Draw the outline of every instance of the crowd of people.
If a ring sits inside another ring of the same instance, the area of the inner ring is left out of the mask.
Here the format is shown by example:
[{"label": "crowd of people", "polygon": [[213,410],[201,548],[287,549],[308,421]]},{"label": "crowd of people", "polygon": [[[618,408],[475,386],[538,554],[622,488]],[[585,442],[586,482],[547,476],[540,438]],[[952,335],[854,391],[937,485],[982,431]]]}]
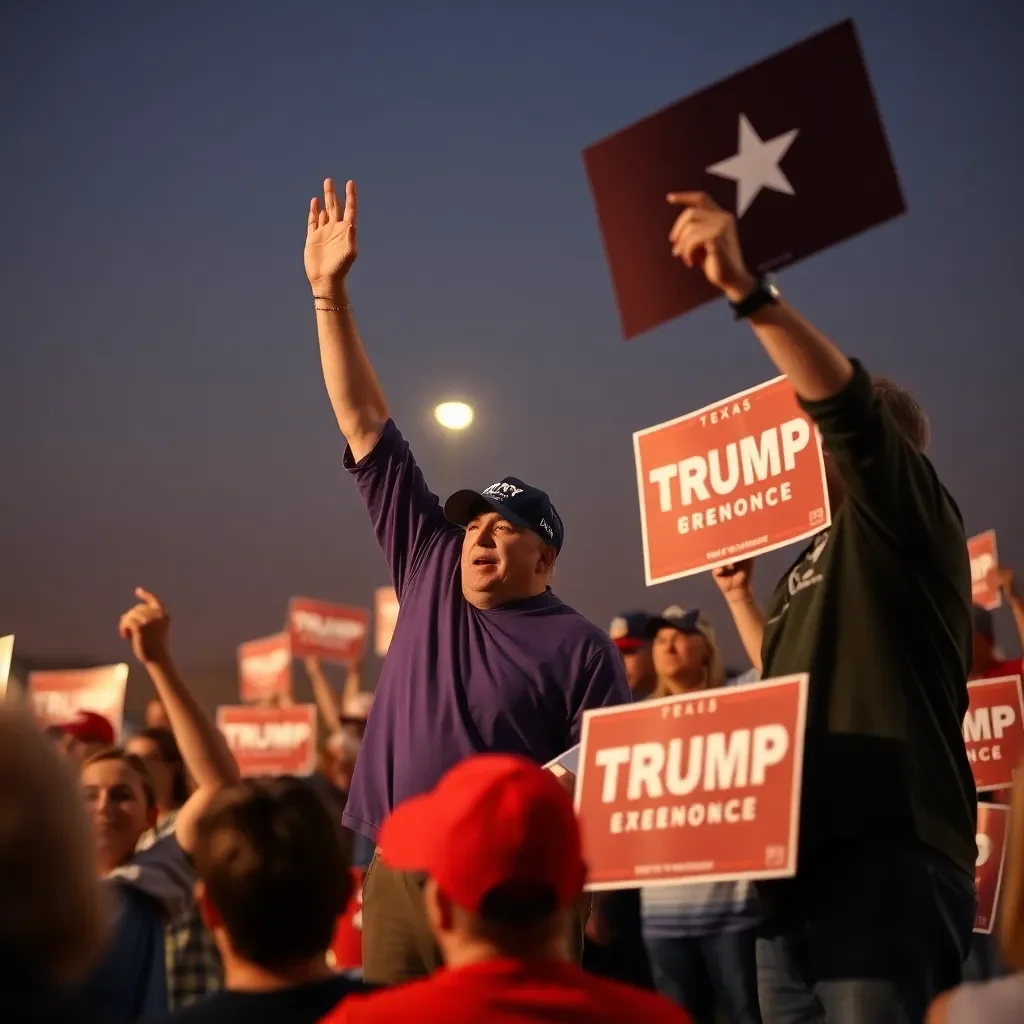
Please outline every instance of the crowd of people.
[{"label": "crowd of people", "polygon": [[[968,679],[1021,673],[1022,665],[999,656],[990,614],[974,607],[962,517],[927,456],[928,420],[912,395],[849,358],[745,266],[733,218],[698,192],[667,197],[680,211],[667,243],[676,257],[703,270],[787,378],[823,437],[832,520],[798,555],[762,609],[747,560],[713,572],[751,665],[745,672],[725,668],[711,614],[679,605],[617,615],[606,632],[556,598],[550,585],[567,530],[547,493],[514,476],[440,500],[431,492],[390,411],[356,326],[345,280],[358,254],[355,184],[340,198],[329,179],[309,210],[305,253],[327,390],[347,447],[345,457],[399,596],[400,614],[370,709],[355,665],[339,700],[315,659],[305,665],[329,737],[313,778],[244,779],[207,709],[174,667],[167,609],[141,588],[118,628],[155,687],[144,727],[117,747],[111,723],[89,711],[45,734],[15,703],[0,707],[0,1014],[4,1021],[183,1022],[589,1021],[798,1022],[1004,1022],[1021,1017],[1024,962],[1024,778],[999,798],[1013,801],[997,944],[974,933],[977,794],[962,734]],[[798,872],[786,881],[696,883],[588,893],[586,854],[572,803],[573,776],[542,768],[578,743],[585,711],[793,673],[810,673]],[[330,950],[338,922],[353,898],[351,866],[362,867],[362,975],[333,969]],[[1004,591],[1024,640],[1024,609],[1011,572],[995,568],[992,581]]]}]

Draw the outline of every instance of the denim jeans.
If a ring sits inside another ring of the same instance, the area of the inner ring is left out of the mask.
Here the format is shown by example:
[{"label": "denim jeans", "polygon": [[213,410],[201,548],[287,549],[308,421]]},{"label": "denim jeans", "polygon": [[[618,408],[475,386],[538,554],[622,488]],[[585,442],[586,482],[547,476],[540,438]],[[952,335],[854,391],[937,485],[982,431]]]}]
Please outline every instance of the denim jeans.
[{"label": "denim jeans", "polygon": [[713,1024],[717,1020],[730,1024],[760,1024],[761,1017],[758,1006],[754,928],[712,935],[681,938],[644,937],[656,989],[689,1013],[695,1024]]},{"label": "denim jeans", "polygon": [[866,841],[814,861],[786,886],[780,927],[769,927],[757,944],[757,965],[760,1006],[768,1024],[919,1024],[934,996],[959,983],[970,946],[976,907],[974,879],[942,856],[923,847],[896,841]]}]

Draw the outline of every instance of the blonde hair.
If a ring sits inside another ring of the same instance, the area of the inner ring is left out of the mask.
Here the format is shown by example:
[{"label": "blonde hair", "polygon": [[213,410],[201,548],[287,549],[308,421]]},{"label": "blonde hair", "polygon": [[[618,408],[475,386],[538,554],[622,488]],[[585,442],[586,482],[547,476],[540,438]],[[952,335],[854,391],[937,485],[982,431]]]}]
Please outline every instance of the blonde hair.
[{"label": "blonde hair", "polygon": [[1024,971],[1024,764],[1017,771],[1012,792],[1005,857],[1005,865],[999,913],[999,939],[1004,961],[1015,971]]},{"label": "blonde hair", "polygon": [[93,841],[79,784],[71,766],[23,708],[0,704],[0,946],[24,956],[29,968],[42,970],[51,982],[68,983],[84,975],[101,953],[107,936],[107,916],[95,862]]},{"label": "blonde hair", "polygon": [[[707,618],[702,613],[698,619],[696,630],[704,639],[707,651],[707,660],[705,666],[705,680],[702,689],[716,689],[724,686],[726,681],[725,668],[718,649],[716,631]],[[659,679],[652,697],[662,697],[675,695],[677,691],[669,687],[663,680]]]}]

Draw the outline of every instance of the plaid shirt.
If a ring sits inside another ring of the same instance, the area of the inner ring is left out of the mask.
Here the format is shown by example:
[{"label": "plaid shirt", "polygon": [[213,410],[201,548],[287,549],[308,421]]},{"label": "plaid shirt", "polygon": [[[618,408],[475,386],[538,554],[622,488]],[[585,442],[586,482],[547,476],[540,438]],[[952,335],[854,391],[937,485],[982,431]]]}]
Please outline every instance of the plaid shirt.
[{"label": "plaid shirt", "polygon": [[[202,921],[198,906],[192,900],[185,910],[169,919],[165,925],[165,962],[167,979],[168,1009],[173,1012],[188,1006],[206,995],[222,989],[223,971],[220,956],[211,934]],[[176,813],[171,813],[155,828],[144,834],[138,845],[138,849],[145,849],[174,829]]]}]

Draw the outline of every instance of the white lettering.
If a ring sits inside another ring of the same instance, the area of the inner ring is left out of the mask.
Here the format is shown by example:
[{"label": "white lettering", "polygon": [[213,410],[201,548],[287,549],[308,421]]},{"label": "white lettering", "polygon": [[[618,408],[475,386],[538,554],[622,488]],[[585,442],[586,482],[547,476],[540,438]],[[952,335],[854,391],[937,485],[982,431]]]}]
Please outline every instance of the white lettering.
[{"label": "white lettering", "polygon": [[[650,742],[600,749],[595,756],[595,764],[604,769],[601,801],[607,804],[622,799],[632,802],[644,799],[661,799],[666,791],[672,796],[685,796],[700,788],[709,791],[764,785],[768,769],[781,763],[789,751],[789,734],[785,726],[775,723],[745,729],[694,736],[688,739],[674,738],[666,744]],[[620,793],[619,767],[629,764],[624,794]],[[684,772],[684,747],[687,743],[686,760]]]},{"label": "white lettering", "polygon": [[1016,713],[1012,706],[999,705],[990,707],[981,707],[966,713],[963,724],[963,733],[965,742],[970,743],[1002,738],[1006,730],[1016,722]]},{"label": "white lettering", "polygon": [[[313,611],[297,610],[293,614],[293,622],[296,629],[305,634],[323,641],[339,641],[348,642],[362,637],[365,633],[365,625],[359,620],[322,615]],[[283,655],[286,660],[290,657],[286,651],[274,652]]]},{"label": "white lettering", "polygon": [[224,723],[221,728],[230,748],[236,751],[264,751],[293,750],[310,740],[311,732],[308,722],[267,722],[262,724],[252,723]]},{"label": "white lettering", "polygon": [[287,668],[291,660],[291,654],[286,650],[282,648],[262,654],[245,655],[241,660],[241,668],[242,674],[247,676],[268,677],[277,676]]}]

